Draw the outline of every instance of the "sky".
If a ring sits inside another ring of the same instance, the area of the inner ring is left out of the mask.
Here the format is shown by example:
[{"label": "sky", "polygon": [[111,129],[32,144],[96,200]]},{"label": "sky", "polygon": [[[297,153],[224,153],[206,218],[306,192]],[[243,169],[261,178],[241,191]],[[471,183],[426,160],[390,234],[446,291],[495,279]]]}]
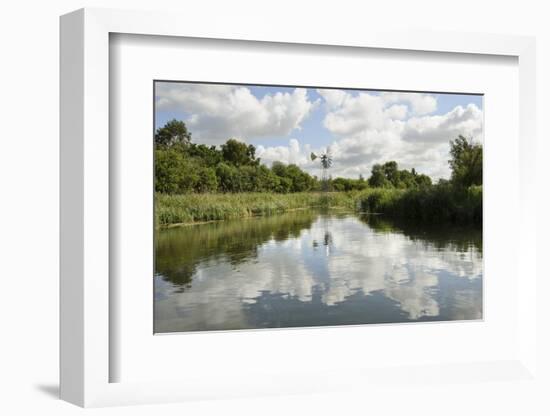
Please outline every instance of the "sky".
[{"label": "sky", "polygon": [[318,154],[329,151],[333,160],[331,175],[351,178],[368,177],[374,164],[394,160],[403,169],[415,168],[417,172],[429,175],[432,179],[449,178],[449,141],[461,134],[478,142],[482,142],[483,130],[482,96],[478,95],[311,88],[168,82],[155,82],[155,128],[161,127],[172,118],[185,122],[194,142],[219,146],[231,137],[256,146],[256,156],[269,167],[273,161],[296,164],[313,175],[321,175],[319,161],[311,162],[311,151]]}]

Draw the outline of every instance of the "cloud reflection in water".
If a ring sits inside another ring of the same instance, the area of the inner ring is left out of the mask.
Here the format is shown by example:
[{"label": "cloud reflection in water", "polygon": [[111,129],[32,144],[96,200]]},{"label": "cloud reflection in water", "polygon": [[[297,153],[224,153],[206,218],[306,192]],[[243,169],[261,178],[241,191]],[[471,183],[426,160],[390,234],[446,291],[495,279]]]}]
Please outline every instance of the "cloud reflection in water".
[{"label": "cloud reflection in water", "polygon": [[481,247],[481,230],[441,229],[420,233],[371,218],[360,218],[354,215],[327,215],[305,212],[272,217],[204,225],[161,231],[157,237],[157,274],[155,278],[155,332],[163,332],[328,325],[436,320],[481,319],[482,258]]}]

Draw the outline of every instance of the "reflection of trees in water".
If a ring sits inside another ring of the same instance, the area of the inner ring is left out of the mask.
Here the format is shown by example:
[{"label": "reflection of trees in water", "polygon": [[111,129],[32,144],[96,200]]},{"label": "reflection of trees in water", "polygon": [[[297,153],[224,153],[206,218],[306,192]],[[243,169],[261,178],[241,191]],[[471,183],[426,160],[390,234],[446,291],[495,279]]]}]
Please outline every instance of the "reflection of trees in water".
[{"label": "reflection of trees in water", "polygon": [[481,248],[481,230],[464,227],[419,227],[409,223],[393,222],[381,215],[359,218],[351,213],[337,212],[300,211],[281,215],[192,226],[162,231],[157,236],[157,271],[155,307],[158,321],[170,331],[337,324],[434,320],[478,319],[482,312],[482,256],[475,246]]},{"label": "reflection of trees in water", "polygon": [[310,228],[318,214],[308,211],[300,211],[280,215],[196,225],[159,231],[156,235],[156,272],[162,275],[164,279],[178,286],[183,290],[190,287],[196,268],[199,263],[213,259],[224,257],[231,265],[235,266],[257,256],[258,247],[271,239],[278,242],[298,237],[302,230]]},{"label": "reflection of trees in water", "polygon": [[382,233],[400,233],[414,241],[422,242],[426,247],[431,246],[438,250],[449,249],[447,248],[461,252],[467,252],[474,248],[477,253],[482,254],[482,232],[479,227],[471,226],[460,226],[448,223],[434,225],[428,224],[420,224],[408,221],[387,218],[381,215],[370,215],[366,214],[359,217],[361,221],[368,224],[374,231]]},{"label": "reflection of trees in water", "polygon": [[[230,264],[236,266],[258,256],[258,247],[270,240],[281,242],[291,238],[298,238],[302,230],[310,228],[319,215],[317,211],[298,211],[279,215],[190,226],[159,231],[156,236],[156,272],[166,280],[177,286],[181,292],[190,287],[198,264],[222,258]],[[432,247],[438,250],[450,249],[466,253],[472,250],[482,255],[482,243],[481,230],[471,227],[459,227],[452,225],[429,226],[425,224],[419,225],[410,222],[396,221],[377,215],[363,215],[358,218],[376,232],[383,233],[400,233],[413,241],[421,242],[426,247]],[[328,216],[322,215],[324,233],[322,237],[312,241],[313,249],[323,246],[328,257],[333,241],[333,237]],[[340,214],[331,214],[338,218]]]}]

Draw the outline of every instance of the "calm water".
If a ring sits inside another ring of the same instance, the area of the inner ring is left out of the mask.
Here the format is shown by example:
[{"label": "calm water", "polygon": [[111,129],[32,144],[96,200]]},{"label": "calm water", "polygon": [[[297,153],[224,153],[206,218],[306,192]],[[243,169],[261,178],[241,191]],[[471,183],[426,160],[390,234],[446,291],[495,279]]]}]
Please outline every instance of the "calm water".
[{"label": "calm water", "polygon": [[447,226],[416,228],[383,220],[377,217],[299,212],[270,217],[197,225],[160,231],[157,235],[155,287],[155,332],[167,332],[332,325],[478,319],[482,317],[482,258],[480,230]]}]

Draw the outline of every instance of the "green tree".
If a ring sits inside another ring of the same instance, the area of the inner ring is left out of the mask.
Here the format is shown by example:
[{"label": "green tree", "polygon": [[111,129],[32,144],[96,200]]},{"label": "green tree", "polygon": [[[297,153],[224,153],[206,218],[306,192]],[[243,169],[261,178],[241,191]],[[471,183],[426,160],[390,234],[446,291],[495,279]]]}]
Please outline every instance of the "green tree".
[{"label": "green tree", "polygon": [[167,147],[172,146],[176,144],[186,145],[190,143],[191,139],[191,134],[188,130],[184,122],[173,119],[165,124],[164,126],[156,130],[155,137],[154,137],[156,145],[162,147]]},{"label": "green tree", "polygon": [[201,166],[196,170],[198,177],[194,185],[194,191],[201,193],[212,192],[216,192],[218,188],[218,179],[216,175],[215,169],[210,167]]},{"label": "green tree", "polygon": [[216,168],[216,175],[218,179],[219,189],[223,192],[241,192],[241,179],[239,174],[239,170],[234,166],[226,163],[220,163]]},{"label": "green tree", "polygon": [[277,176],[278,180],[278,185],[277,192],[303,192],[312,190],[315,188],[316,182],[315,178],[310,175],[295,164],[286,165],[281,162],[275,161],[277,162],[273,162],[271,170],[273,174]]},{"label": "green tree", "polygon": [[209,167],[214,167],[223,161],[223,157],[221,151],[214,146],[208,146],[203,144],[199,144],[191,143],[185,150],[186,154],[191,157],[200,159],[203,164]]},{"label": "green tree", "polygon": [[163,193],[177,193],[179,190],[180,183],[183,177],[183,172],[185,161],[182,153],[173,149],[155,150],[155,191]]},{"label": "green tree", "polygon": [[369,187],[386,188],[393,186],[386,176],[385,170],[383,166],[379,164],[374,164],[371,170],[371,175],[368,180]]},{"label": "green tree", "polygon": [[286,165],[281,162],[277,161],[276,161],[272,163],[271,171],[280,177],[286,177]]},{"label": "green tree", "polygon": [[398,166],[397,162],[393,161],[390,161],[383,164],[382,168],[384,175],[389,182],[395,187],[399,187],[400,174],[399,173]]},{"label": "green tree", "polygon": [[419,174],[421,175],[415,175],[415,181],[418,187],[421,188],[429,187],[432,185],[432,181],[430,177],[424,174]]},{"label": "green tree", "polygon": [[259,165],[260,160],[255,158],[255,147],[252,145],[248,145],[235,139],[229,139],[225,144],[221,145],[221,149],[222,155],[224,160],[236,166],[253,165]]},{"label": "green tree", "polygon": [[452,173],[451,180],[454,184],[466,187],[473,185],[482,185],[482,168],[483,164],[482,151],[482,145],[473,141],[473,139],[468,139],[461,135],[450,143],[450,153],[451,157],[449,163]]},{"label": "green tree", "polygon": [[346,178],[339,177],[332,180],[331,185],[332,189],[336,191],[347,191],[352,189],[352,186],[350,180]]},{"label": "green tree", "polygon": [[382,165],[376,164],[372,167],[371,176],[368,181],[369,186],[373,187],[384,188],[415,189],[416,188],[429,186],[432,184],[429,176],[422,174],[418,174],[414,168],[409,171],[405,169],[400,170],[396,161],[389,161]]},{"label": "green tree", "polygon": [[281,193],[287,193],[291,192],[292,188],[292,181],[290,178],[286,177],[279,177],[279,184],[277,190],[276,188],[276,192]]},{"label": "green tree", "polygon": [[415,176],[416,176],[416,172],[406,170],[397,170],[397,180],[393,183],[394,187],[404,189],[412,188],[416,188],[417,184]]},{"label": "green tree", "polygon": [[239,167],[238,172],[240,187],[240,192],[255,192],[259,190],[260,186],[259,179],[257,175],[257,167],[248,165],[243,166]]},{"label": "green tree", "polygon": [[286,173],[288,177],[292,180],[292,192],[303,192],[308,191],[312,189],[314,185],[314,180],[308,173],[304,171],[294,164],[287,165]]},{"label": "green tree", "polygon": [[266,166],[262,164],[257,167],[255,174],[257,182],[257,186],[256,191],[261,192],[279,192],[280,184],[280,178],[270,169]]}]

